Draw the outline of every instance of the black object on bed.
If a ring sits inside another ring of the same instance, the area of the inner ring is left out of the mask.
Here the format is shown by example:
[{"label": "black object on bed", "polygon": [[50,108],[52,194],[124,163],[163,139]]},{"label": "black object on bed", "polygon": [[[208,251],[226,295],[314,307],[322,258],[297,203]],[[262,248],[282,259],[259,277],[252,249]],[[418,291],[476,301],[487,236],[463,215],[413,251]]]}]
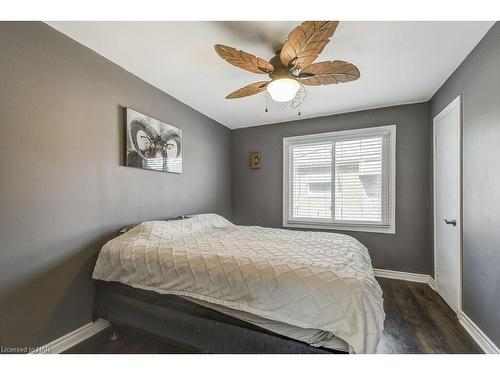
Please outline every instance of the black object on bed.
[{"label": "black object on bed", "polygon": [[302,342],[276,334],[249,323],[221,313],[174,295],[165,295],[154,292],[135,288],[116,282],[97,281],[95,305],[95,314],[99,317],[107,320],[117,325],[129,326],[143,330],[203,353],[263,353],[274,354],[281,353],[338,354],[345,353],[321,347],[314,347]]}]

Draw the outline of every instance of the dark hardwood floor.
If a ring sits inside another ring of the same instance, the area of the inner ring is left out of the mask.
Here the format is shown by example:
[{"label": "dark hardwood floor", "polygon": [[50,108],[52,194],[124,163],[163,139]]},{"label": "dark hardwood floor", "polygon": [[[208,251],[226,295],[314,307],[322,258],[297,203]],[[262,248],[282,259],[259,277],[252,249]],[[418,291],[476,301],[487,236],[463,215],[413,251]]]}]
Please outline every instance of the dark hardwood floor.
[{"label": "dark hardwood floor", "polygon": [[[386,316],[384,331],[377,353],[481,353],[482,351],[459,323],[456,315],[442,299],[438,294],[425,284],[381,278],[377,278],[384,292],[384,305]],[[113,329],[111,327],[69,349],[66,353],[108,354],[117,353],[161,353],[168,354],[195,353],[194,349],[181,347],[177,344],[134,329],[115,327],[118,336],[117,340],[111,340]]]},{"label": "dark hardwood floor", "polygon": [[447,353],[451,354],[482,353],[481,349],[459,323],[456,315],[440,296],[426,284],[381,278],[376,278],[384,291],[384,307],[386,314],[386,318],[384,326],[384,332],[378,347],[377,353]]}]

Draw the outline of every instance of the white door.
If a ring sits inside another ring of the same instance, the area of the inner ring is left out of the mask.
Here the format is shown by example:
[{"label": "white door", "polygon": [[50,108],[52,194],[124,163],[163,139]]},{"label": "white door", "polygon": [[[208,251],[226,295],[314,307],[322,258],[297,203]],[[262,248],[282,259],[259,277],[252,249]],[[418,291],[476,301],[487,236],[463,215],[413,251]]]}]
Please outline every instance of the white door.
[{"label": "white door", "polygon": [[434,243],[436,288],[438,292],[451,308],[458,313],[461,309],[461,97],[459,96],[439,114],[435,117],[433,123],[434,145]]}]

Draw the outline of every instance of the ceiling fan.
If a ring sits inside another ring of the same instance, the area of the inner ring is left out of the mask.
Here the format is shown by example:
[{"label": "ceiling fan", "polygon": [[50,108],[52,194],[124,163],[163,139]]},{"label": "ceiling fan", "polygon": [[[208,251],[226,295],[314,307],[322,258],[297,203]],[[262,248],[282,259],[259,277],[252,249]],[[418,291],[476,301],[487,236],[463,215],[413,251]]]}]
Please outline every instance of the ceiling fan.
[{"label": "ceiling fan", "polygon": [[304,85],[309,86],[327,85],[347,82],[357,80],[361,74],[355,65],[341,60],[328,61],[313,63],[335,32],[339,21],[305,21],[299,26],[292,30],[284,44],[269,61],[265,60],[243,51],[227,46],[219,44],[214,45],[215,50],[220,57],[232,65],[257,74],[268,74],[271,80],[256,82],[243,87],[227,95],[225,99],[234,99],[254,95],[267,90],[273,100],[280,102],[290,102],[292,108],[296,107],[305,99],[305,90]]}]

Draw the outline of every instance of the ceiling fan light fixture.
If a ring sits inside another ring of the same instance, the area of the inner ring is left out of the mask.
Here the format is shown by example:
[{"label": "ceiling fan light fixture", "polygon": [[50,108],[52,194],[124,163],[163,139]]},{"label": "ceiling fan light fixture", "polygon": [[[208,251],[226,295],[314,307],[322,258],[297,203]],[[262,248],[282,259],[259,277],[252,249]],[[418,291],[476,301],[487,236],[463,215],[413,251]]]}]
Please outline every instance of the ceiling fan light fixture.
[{"label": "ceiling fan light fixture", "polygon": [[300,88],[300,83],[296,79],[288,78],[280,78],[272,81],[267,85],[267,90],[273,100],[277,102],[287,102],[293,99]]}]

